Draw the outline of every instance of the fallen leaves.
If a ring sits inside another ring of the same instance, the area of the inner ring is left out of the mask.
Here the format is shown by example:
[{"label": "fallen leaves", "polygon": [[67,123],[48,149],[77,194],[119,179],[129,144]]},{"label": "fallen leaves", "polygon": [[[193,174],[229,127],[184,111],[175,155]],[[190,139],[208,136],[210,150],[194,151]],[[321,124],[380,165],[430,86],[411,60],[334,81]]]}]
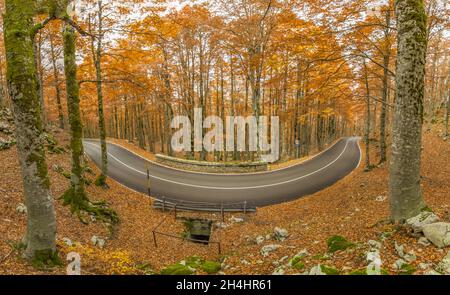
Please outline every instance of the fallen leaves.
[{"label": "fallen leaves", "polygon": [[[225,274],[271,274],[280,266],[275,264],[286,256],[291,260],[301,249],[306,249],[311,255],[301,260],[304,268],[309,269],[320,264],[342,271],[362,269],[368,265],[364,254],[369,240],[382,242],[380,253],[384,268],[390,273],[398,273],[392,266],[399,258],[395,250],[395,242],[405,245],[405,251],[415,253],[417,260],[409,264],[419,273],[423,272],[418,266],[421,262],[437,265],[447,253],[432,246],[426,247],[418,243],[417,239],[397,230],[395,226],[382,221],[389,217],[389,202],[377,197],[388,196],[387,180],[388,172],[386,167],[374,169],[366,174],[361,166],[357,171],[333,186],[313,195],[292,202],[258,209],[256,213],[245,216],[244,221],[238,223],[229,221],[243,216],[226,214],[227,227],[215,227],[210,240],[221,241],[222,255],[218,254],[216,245],[203,245],[163,236],[158,237],[158,248],[153,245],[152,229],[166,218],[160,230],[168,233],[181,235],[185,229],[182,221],[175,219],[171,213],[165,213],[152,209],[152,199],[130,190],[109,179],[109,191],[90,184],[87,189],[92,200],[106,200],[119,214],[121,221],[112,232],[100,223],[81,224],[59,200],[54,201],[57,213],[59,249],[62,257],[74,250],[82,253],[82,272],[89,274],[135,273],[158,272],[170,265],[192,256],[197,256],[209,261],[226,261]],[[426,179],[423,183],[424,196],[428,204],[439,217],[447,216],[450,208],[448,197],[450,193],[450,167],[442,163],[450,163],[450,145],[431,132],[424,135],[424,147],[422,173]],[[26,216],[16,213],[17,204],[23,203],[21,179],[15,148],[0,152],[0,174],[2,178],[0,185],[0,235],[4,241],[20,241],[25,231]],[[0,265],[0,274],[64,274],[65,268],[43,271],[35,270],[17,255],[10,254],[11,248],[5,243],[0,243],[0,257],[8,256]],[[357,246],[338,252],[329,255],[326,240],[335,235],[343,236]],[[54,197],[58,197],[68,188],[68,180],[59,173],[49,169],[52,182],[51,190]],[[71,169],[67,155],[48,154],[48,166],[58,165],[67,171]],[[213,214],[181,213],[179,216],[220,220],[220,216]],[[276,241],[272,235],[276,227],[288,230],[288,236],[282,241]],[[103,249],[93,247],[91,240],[93,236],[108,237]],[[261,253],[262,247],[276,244],[282,245],[265,257]],[[61,242],[67,237],[78,246],[72,249]],[[56,136],[62,146],[67,140],[67,135],[61,133]],[[294,273],[300,270],[288,269],[286,273]],[[264,241],[256,242],[257,237],[264,237]],[[91,164],[94,174],[100,172]],[[374,159],[377,151],[372,149]]]}]

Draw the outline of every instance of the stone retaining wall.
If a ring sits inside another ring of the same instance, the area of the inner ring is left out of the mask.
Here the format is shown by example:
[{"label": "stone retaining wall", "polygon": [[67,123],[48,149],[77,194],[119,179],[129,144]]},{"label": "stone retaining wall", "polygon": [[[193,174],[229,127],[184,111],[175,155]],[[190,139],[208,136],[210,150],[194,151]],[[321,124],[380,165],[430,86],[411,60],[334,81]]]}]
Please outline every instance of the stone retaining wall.
[{"label": "stone retaining wall", "polygon": [[181,159],[158,154],[156,157],[156,162],[167,166],[179,169],[191,171],[211,173],[244,173],[259,172],[268,171],[268,164],[263,162],[231,163],[214,162],[210,162],[190,160]]}]

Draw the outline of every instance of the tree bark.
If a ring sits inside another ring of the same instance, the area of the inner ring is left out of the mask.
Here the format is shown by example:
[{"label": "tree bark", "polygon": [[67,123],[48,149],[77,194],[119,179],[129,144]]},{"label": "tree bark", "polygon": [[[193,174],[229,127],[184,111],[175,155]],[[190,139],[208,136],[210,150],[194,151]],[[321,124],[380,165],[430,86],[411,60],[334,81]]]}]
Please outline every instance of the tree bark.
[{"label": "tree bark", "polygon": [[50,35],[50,47],[51,59],[52,63],[55,87],[56,99],[58,110],[59,126],[61,129],[65,129],[63,110],[61,99],[61,93],[59,77],[58,69],[56,64],[57,60],[57,58],[54,46],[53,38],[51,34]]},{"label": "tree bark", "polygon": [[446,85],[445,89],[446,89],[446,105],[445,124],[445,136],[448,137],[449,137],[449,126],[450,108],[450,58],[449,56],[448,67],[448,71],[447,80],[445,85]]},{"label": "tree bark", "polygon": [[390,35],[391,14],[390,10],[386,10],[386,28],[384,32],[384,36],[386,41],[386,46],[385,51],[383,55],[383,64],[384,68],[383,77],[383,84],[382,101],[380,117],[380,164],[386,162],[387,158],[386,128],[387,114],[387,108],[389,89],[389,75],[390,53],[391,49],[389,37]]},{"label": "tree bark", "polygon": [[396,100],[394,113],[392,155],[390,170],[389,184],[391,215],[392,220],[398,222],[416,215],[425,207],[420,185],[421,147],[422,143],[424,85],[427,42],[427,18],[425,13],[423,0],[395,0],[395,7],[397,18],[398,42],[398,50],[396,78]]},{"label": "tree bark", "polygon": [[368,77],[367,65],[365,59],[363,61],[364,71],[364,75],[366,91],[366,116],[365,137],[366,160],[365,170],[368,171],[372,170],[371,169],[370,154],[370,141],[371,117],[370,104],[371,106],[370,91]]},{"label": "tree bark", "polygon": [[102,81],[102,72],[101,68],[102,52],[102,43],[103,33],[102,20],[103,14],[102,16],[103,9],[101,0],[98,0],[98,27],[97,42],[95,50],[94,47],[94,39],[92,39],[92,47],[94,62],[95,63],[97,92],[98,102],[98,116],[99,130],[101,149],[102,164],[101,165],[101,174],[96,181],[96,185],[100,186],[107,187],[106,181],[108,172],[108,157],[107,153],[106,132],[104,114],[103,96]]},{"label": "tree bark", "polygon": [[7,62],[7,79],[10,96],[12,100],[18,150],[23,181],[25,201],[28,211],[27,228],[24,240],[26,247],[25,256],[38,264],[47,264],[49,260],[54,262],[56,250],[55,240],[56,232],[56,222],[53,201],[49,188],[50,184],[42,139],[43,127],[41,116],[33,42],[34,37],[32,33],[34,26],[34,1],[28,0],[6,0],[6,12],[4,18],[4,34]]},{"label": "tree bark", "polygon": [[82,131],[82,124],[80,114],[80,109],[79,88],[76,75],[77,75],[75,40],[75,33],[73,28],[66,25],[64,29],[63,37],[64,39],[64,61],[66,81],[67,101],[69,116],[69,120],[71,135],[71,139],[70,143],[72,155],[71,189],[66,193],[65,202],[71,205],[73,211],[78,211],[81,204],[87,201],[83,175],[83,156]]},{"label": "tree bark", "polygon": [[104,202],[92,204],[86,194],[85,187],[83,155],[84,154],[82,140],[83,133],[80,112],[79,85],[77,79],[76,50],[75,31],[71,26],[66,25],[64,31],[64,62],[66,79],[67,99],[71,137],[72,164],[71,183],[71,188],[65,193],[63,197],[65,205],[70,205],[72,213],[77,213],[81,220],[86,223],[83,219],[80,213],[83,211],[95,216],[97,219],[114,224],[118,222],[118,217],[115,211],[108,208]]},{"label": "tree bark", "polygon": [[38,36],[35,36],[34,41],[35,58],[36,68],[38,80],[38,89],[40,105],[42,121],[43,125],[43,129],[45,132],[47,120],[46,117],[46,110],[44,96],[44,81],[43,83],[44,70],[42,64],[42,40],[39,32],[39,39]]}]

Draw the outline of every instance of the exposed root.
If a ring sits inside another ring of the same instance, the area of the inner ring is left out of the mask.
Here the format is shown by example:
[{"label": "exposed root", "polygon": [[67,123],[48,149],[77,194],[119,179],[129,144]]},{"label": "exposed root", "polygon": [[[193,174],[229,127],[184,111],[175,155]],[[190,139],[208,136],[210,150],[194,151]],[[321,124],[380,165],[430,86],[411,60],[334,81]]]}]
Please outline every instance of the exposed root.
[{"label": "exposed root", "polygon": [[107,179],[106,175],[100,174],[95,181],[95,185],[99,187],[101,187],[105,189],[109,189],[109,187],[106,181]]},{"label": "exposed root", "polygon": [[77,215],[82,223],[86,224],[90,223],[84,218],[83,213],[87,213],[88,215],[92,216],[96,219],[110,224],[116,224],[119,222],[119,218],[117,214],[114,210],[110,209],[105,201],[97,202],[91,202],[85,194],[75,193],[73,189],[71,188],[63,194],[62,198],[65,206],[70,206],[72,214],[77,214]]}]

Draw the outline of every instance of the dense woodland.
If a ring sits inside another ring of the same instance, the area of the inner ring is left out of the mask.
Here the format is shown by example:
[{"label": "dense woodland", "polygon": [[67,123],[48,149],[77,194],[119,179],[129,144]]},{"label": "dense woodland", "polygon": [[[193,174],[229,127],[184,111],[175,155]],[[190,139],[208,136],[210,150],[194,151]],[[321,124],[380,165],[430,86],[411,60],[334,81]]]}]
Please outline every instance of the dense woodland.
[{"label": "dense woodland", "polygon": [[[396,34],[393,4],[373,7],[364,1],[356,1],[352,4],[326,1],[295,2],[237,1],[215,1],[204,4],[186,5],[171,9],[163,5],[144,4],[139,1],[123,1],[119,4],[111,1],[83,1],[77,21],[85,36],[78,38],[77,59],[79,63],[80,109],[86,137],[110,137],[130,140],[153,152],[172,154],[170,121],[177,114],[188,115],[193,121],[193,109],[202,107],[204,116],[279,115],[282,122],[281,149],[284,160],[308,155],[344,135],[366,135],[380,140],[382,162],[386,159],[386,143],[395,93],[394,87],[396,51]],[[46,123],[68,129],[68,116],[64,78],[61,21],[54,21],[38,32],[35,41],[43,116]],[[448,10],[442,9],[444,2],[430,1],[426,9],[430,17],[428,39],[425,113],[428,120],[442,120],[446,112],[446,93],[448,77],[448,36],[444,34],[448,24]],[[222,161],[244,159],[249,155],[214,155],[216,160]],[[4,68],[2,74],[4,102],[8,103]],[[119,15],[134,15],[139,11],[139,16],[125,20]],[[295,140],[300,140],[300,147],[296,149]]]},{"label": "dense woodland", "polygon": [[[54,0],[5,0],[2,6],[4,43],[0,48],[0,105],[12,109],[16,118],[17,140],[23,163],[26,190],[30,203],[40,199],[41,204],[48,204],[48,180],[43,149],[37,145],[43,132],[53,126],[70,131],[72,156],[71,188],[63,197],[74,212],[87,211],[113,223],[117,220],[116,213],[101,204],[91,204],[84,190],[82,137],[101,139],[103,158],[102,173],[96,184],[105,185],[107,172],[106,138],[126,139],[151,152],[172,155],[170,122],[175,115],[186,115],[193,121],[194,108],[202,108],[204,116],[279,116],[281,121],[281,161],[304,157],[323,149],[342,136],[364,136],[366,152],[374,141],[378,144],[380,163],[374,163],[367,155],[365,164],[367,170],[387,161],[389,144],[396,140],[391,177],[392,217],[396,220],[411,216],[423,207],[417,180],[420,163],[420,134],[423,121],[444,123],[447,136],[450,107],[449,91],[450,69],[450,10],[446,1],[431,0],[343,1],[318,0],[296,1],[250,0],[193,2],[185,1],[175,5],[169,1],[80,1],[72,8],[70,1]],[[54,249],[54,221],[50,205],[38,207],[37,221],[28,227],[29,255],[34,256],[38,250]],[[255,153],[202,152],[176,156],[217,161],[255,161]],[[412,187],[408,195],[409,205],[405,207],[395,197],[406,197],[401,187]],[[400,150],[413,142],[414,150]]]}]

